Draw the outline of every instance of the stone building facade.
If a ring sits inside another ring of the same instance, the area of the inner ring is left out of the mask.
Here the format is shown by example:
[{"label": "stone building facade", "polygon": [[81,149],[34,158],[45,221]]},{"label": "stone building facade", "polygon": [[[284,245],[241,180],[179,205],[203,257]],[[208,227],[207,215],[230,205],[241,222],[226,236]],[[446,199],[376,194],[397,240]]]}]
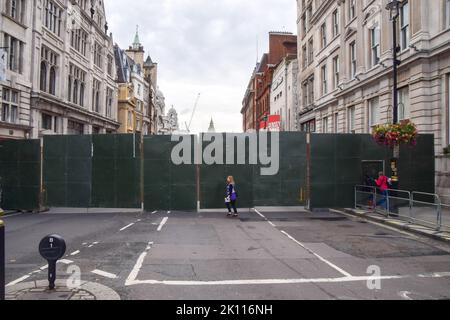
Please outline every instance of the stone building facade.
[{"label": "stone building facade", "polygon": [[33,86],[32,79],[33,65],[27,62],[31,56],[32,44],[33,8],[30,1],[20,1],[0,0],[0,115],[0,139],[22,139],[31,137],[32,132],[31,121],[31,93]]},{"label": "stone building facade", "polygon": [[113,40],[108,31],[103,1],[75,1],[39,0],[34,2],[34,22],[31,43],[31,65],[35,67],[31,74],[33,86],[31,97],[31,125],[33,129],[32,138],[38,138],[48,134],[95,134],[116,132],[119,126],[117,119],[117,97],[116,70],[114,62]]},{"label": "stone building facade", "polygon": [[[298,0],[298,43],[300,115],[301,129],[305,131],[316,131],[322,133],[370,133],[374,125],[392,122],[393,118],[392,35],[392,25],[389,12],[386,8],[388,0],[315,0]],[[417,125],[421,133],[435,134],[437,180],[437,189],[440,194],[450,194],[450,186],[449,182],[450,158],[444,154],[444,148],[450,145],[450,123],[449,118],[450,84],[450,0],[434,0],[432,7],[429,0],[402,0],[398,27],[399,59],[402,63],[399,68],[399,120],[409,119]]]}]

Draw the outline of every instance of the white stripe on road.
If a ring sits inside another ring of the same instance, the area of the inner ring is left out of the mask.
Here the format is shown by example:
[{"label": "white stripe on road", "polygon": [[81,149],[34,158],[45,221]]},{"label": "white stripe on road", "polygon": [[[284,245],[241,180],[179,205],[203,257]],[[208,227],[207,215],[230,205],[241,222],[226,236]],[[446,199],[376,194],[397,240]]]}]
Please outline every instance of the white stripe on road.
[{"label": "white stripe on road", "polygon": [[[280,231],[285,235],[291,240],[313,255],[323,262],[327,264],[334,269],[346,277],[350,278],[353,276],[352,275],[322,257],[309,248],[304,245],[297,240],[286,232],[284,231]],[[274,226],[274,224],[269,220],[261,213],[258,210],[254,209],[254,211],[266,221],[270,224]]]},{"label": "white stripe on road", "polygon": [[80,252],[80,250],[78,250],[73,252],[69,255],[71,256],[74,256],[79,254]]},{"label": "white stripe on road", "polygon": [[[408,275],[402,276],[381,276],[377,277],[371,276],[352,277],[330,278],[304,279],[283,279],[239,280],[211,281],[170,281],[148,280],[143,281],[132,279],[127,280],[125,285],[128,286],[148,284],[153,285],[180,286],[218,286],[222,285],[226,286],[237,285],[266,285],[289,284],[309,284],[332,283],[366,282],[406,279],[418,277],[425,278],[435,278],[436,274],[430,274],[426,275],[422,275],[412,276]],[[450,277],[449,273],[446,277]]]},{"label": "white stripe on road", "polygon": [[126,286],[133,285],[136,280],[145,259],[148,253],[151,249],[154,243],[150,241],[148,245],[142,254],[139,257],[136,263],[127,279],[125,284]]},{"label": "white stripe on road", "polygon": [[17,284],[31,277],[29,276],[31,275],[27,275],[25,276],[24,276],[18,279],[13,281],[6,285],[6,287],[9,287]]},{"label": "white stripe on road", "polygon": [[91,273],[96,274],[102,276],[106,278],[112,279],[116,279],[117,277],[117,276],[111,273],[106,272],[101,270],[96,269],[96,270],[91,271]]},{"label": "white stripe on road", "polygon": [[322,257],[298,241],[290,235],[284,231],[280,231],[290,239],[296,243],[307,251],[312,254],[316,257],[323,262],[327,264],[334,269],[345,276],[346,277],[350,278],[353,276],[352,275]]},{"label": "white stripe on road", "polygon": [[136,223],[130,223],[130,224],[126,226],[119,230],[119,231],[123,231],[134,225]]},{"label": "white stripe on road", "polygon": [[154,211],[150,214],[155,214],[159,211]]},{"label": "white stripe on road", "polygon": [[163,219],[157,229],[158,232],[160,232],[165,224],[166,224],[169,218],[167,217],[163,218]]},{"label": "white stripe on road", "polygon": [[63,263],[61,264],[69,265],[75,262],[72,261],[67,259],[61,259],[63,260],[59,260],[58,263]]}]

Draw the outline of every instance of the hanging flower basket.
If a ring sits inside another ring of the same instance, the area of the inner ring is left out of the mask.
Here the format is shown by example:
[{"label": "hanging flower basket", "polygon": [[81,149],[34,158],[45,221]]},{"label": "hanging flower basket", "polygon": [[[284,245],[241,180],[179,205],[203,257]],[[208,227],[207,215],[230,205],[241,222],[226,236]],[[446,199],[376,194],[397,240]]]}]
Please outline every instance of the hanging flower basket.
[{"label": "hanging flower basket", "polygon": [[376,142],[380,145],[386,146],[392,148],[402,145],[416,146],[418,133],[417,127],[413,123],[408,120],[403,121],[396,125],[388,124],[390,125],[382,125],[376,126],[373,130],[373,137]]}]

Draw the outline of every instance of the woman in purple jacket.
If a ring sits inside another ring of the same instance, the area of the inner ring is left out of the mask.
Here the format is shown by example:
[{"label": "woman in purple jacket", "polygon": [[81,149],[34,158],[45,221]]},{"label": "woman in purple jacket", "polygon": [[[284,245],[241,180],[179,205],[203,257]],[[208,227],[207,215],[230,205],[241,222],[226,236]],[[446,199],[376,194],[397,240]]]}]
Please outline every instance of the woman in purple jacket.
[{"label": "woman in purple jacket", "polygon": [[232,210],[233,208],[234,213],[234,217],[238,217],[238,212],[236,207],[237,195],[236,189],[235,186],[235,181],[233,176],[229,176],[227,179],[227,183],[226,194],[225,202],[229,212],[227,216],[231,216],[233,215]]}]

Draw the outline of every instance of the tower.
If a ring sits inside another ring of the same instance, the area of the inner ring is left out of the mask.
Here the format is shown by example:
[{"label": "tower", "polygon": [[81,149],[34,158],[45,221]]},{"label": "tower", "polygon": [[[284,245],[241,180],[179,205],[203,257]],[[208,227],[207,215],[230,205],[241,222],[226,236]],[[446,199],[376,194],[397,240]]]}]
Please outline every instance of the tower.
[{"label": "tower", "polygon": [[139,26],[136,26],[136,33],[132,44],[126,52],[129,57],[137,63],[142,69],[144,65],[144,48],[140,42],[139,31]]},{"label": "tower", "polygon": [[216,133],[214,122],[212,118],[211,117],[210,127],[209,125],[208,133]]}]

